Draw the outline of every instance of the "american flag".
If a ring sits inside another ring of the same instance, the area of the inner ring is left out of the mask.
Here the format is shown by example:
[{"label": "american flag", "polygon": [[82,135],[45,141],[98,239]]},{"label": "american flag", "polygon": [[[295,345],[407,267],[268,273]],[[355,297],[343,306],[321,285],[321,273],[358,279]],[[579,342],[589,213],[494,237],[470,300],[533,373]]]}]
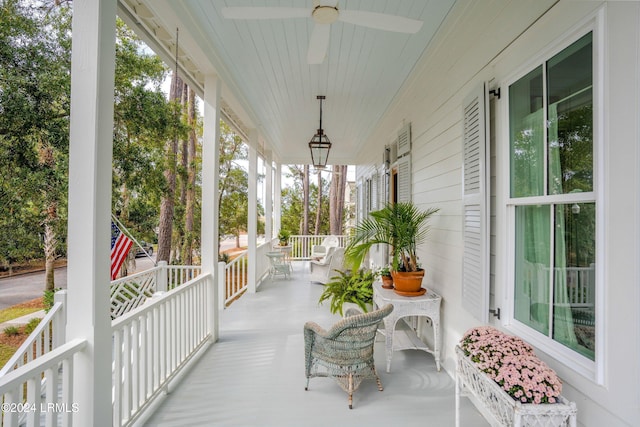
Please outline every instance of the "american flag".
[{"label": "american flag", "polygon": [[129,251],[133,244],[133,241],[124,234],[112,220],[111,225],[111,280],[115,280],[118,273]]}]

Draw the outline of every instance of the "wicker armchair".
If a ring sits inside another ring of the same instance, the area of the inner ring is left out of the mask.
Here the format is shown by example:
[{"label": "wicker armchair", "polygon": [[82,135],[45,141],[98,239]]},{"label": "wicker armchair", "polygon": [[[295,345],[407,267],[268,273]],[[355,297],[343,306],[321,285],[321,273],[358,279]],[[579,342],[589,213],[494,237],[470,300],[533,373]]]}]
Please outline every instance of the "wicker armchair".
[{"label": "wicker armchair", "polygon": [[329,249],[331,248],[340,247],[340,242],[337,236],[332,235],[327,237],[322,241],[320,245],[313,245],[311,253],[311,259],[318,260],[325,257],[329,254]]},{"label": "wicker armchair", "polygon": [[309,261],[310,274],[309,278],[310,282],[316,282],[324,284],[328,283],[332,277],[337,275],[336,270],[344,270],[344,248],[340,247],[338,248],[329,248],[329,252],[327,256],[321,260],[317,261],[313,260]]},{"label": "wicker armchair", "polygon": [[374,345],[377,327],[381,320],[393,311],[393,305],[389,304],[380,309],[364,314],[355,308],[347,310],[346,317],[326,331],[314,322],[307,322],[304,327],[305,351],[305,372],[307,380],[305,390],[308,390],[310,377],[332,377],[336,379],[340,387],[348,393],[349,409],[353,408],[353,393],[365,378],[375,378],[377,382],[379,391],[383,390],[382,385],[375,369],[374,360]]}]

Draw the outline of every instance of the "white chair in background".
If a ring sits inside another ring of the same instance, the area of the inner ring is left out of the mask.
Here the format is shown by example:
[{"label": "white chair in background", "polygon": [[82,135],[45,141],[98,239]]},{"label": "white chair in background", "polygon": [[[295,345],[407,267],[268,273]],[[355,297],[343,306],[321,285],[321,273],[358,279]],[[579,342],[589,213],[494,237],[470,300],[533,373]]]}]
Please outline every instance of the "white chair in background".
[{"label": "white chair in background", "polygon": [[310,282],[318,282],[324,284],[328,283],[332,277],[337,275],[336,270],[343,270],[344,256],[344,248],[338,247],[340,248],[331,248],[328,255],[319,260],[310,260]]},{"label": "white chair in background", "polygon": [[329,254],[329,248],[335,248],[340,246],[340,242],[337,236],[332,235],[325,238],[320,245],[313,245],[311,249],[311,260],[319,260],[325,257]]}]

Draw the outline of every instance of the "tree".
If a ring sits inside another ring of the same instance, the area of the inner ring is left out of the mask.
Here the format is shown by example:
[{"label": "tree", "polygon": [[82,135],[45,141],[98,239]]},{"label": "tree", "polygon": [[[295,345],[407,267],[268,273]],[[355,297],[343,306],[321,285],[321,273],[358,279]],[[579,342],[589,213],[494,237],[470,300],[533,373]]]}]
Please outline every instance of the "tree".
[{"label": "tree", "polygon": [[[145,53],[142,42],[120,19],[116,23],[116,61],[114,93],[114,126],[112,192],[112,211],[136,239],[155,241],[155,229],[158,224],[158,213],[164,180],[162,166],[165,136],[172,133],[172,111],[161,89],[161,84],[167,73],[167,69],[157,56]],[[135,251],[133,250],[120,271],[120,275],[126,275],[135,268]]]},{"label": "tree", "polygon": [[2,217],[0,228],[4,229],[3,239],[15,245],[22,243],[24,247],[12,249],[4,242],[1,256],[5,264],[32,254],[27,250],[40,235],[44,251],[46,270],[46,289],[53,289],[53,263],[61,248],[65,231],[68,142],[68,128],[70,80],[69,76],[70,60],[70,8],[60,7],[45,13],[34,3],[6,0],[0,9],[0,132],[0,162],[13,174],[2,186],[2,207],[9,215]]},{"label": "tree", "polygon": [[310,201],[309,192],[310,188],[309,179],[309,166],[304,164],[302,176],[303,202],[303,220],[301,229],[299,234],[305,235],[309,235],[309,207]]},{"label": "tree", "polygon": [[[231,131],[228,125],[221,121],[220,152],[219,211],[219,235],[231,234],[236,237],[236,247],[240,247],[240,234],[248,229],[248,173],[238,162],[248,159],[248,150],[240,136]],[[258,204],[258,216],[264,215],[264,208]],[[264,232],[264,223],[258,222],[258,232]]]},{"label": "tree", "polygon": [[174,135],[167,142],[166,146],[165,169],[164,176],[166,181],[160,208],[160,214],[158,242],[157,260],[170,261],[173,236],[173,226],[175,202],[176,180],[177,162],[179,138],[179,121],[181,117],[181,103],[183,86],[182,81],[175,71],[174,71],[169,99],[173,103],[174,115]]},{"label": "tree", "polygon": [[329,193],[330,217],[329,221],[330,225],[330,234],[339,235],[343,234],[345,202],[345,195],[347,176],[347,165],[335,165],[333,168],[333,173]]},{"label": "tree", "polygon": [[[45,9],[46,4],[17,0],[6,0],[0,5],[0,165],[0,228],[3,238],[0,244],[0,262],[10,267],[13,262],[45,256],[47,271],[47,288],[53,289],[53,260],[65,253],[66,236],[70,86],[70,52],[71,10],[68,2],[59,2]],[[112,210],[136,237],[154,241],[162,195],[171,186],[163,175],[165,169],[172,170],[170,160],[165,168],[165,143],[170,136],[172,144],[186,134],[187,125],[182,123],[180,104],[173,108],[160,88],[168,70],[158,57],[146,53],[143,43],[118,19],[116,26],[116,53],[113,166],[113,189]],[[197,216],[197,203],[193,203],[193,215]]]},{"label": "tree", "polygon": [[[282,194],[282,204],[281,227],[290,231],[297,230],[301,235],[309,235],[309,228],[313,227],[314,231],[320,235],[329,233],[329,205],[327,195],[329,183],[320,176],[317,184],[309,184],[305,193],[305,175],[308,179],[308,172],[305,174],[305,166],[289,165],[289,171],[288,176],[294,179],[293,187],[283,189]],[[316,212],[312,222],[304,219],[305,212],[313,211]],[[305,232],[305,221],[307,228]]]},{"label": "tree", "polygon": [[196,146],[197,139],[196,132],[197,122],[195,100],[195,92],[190,89],[188,93],[188,122],[190,129],[186,156],[182,155],[186,160],[185,210],[185,231],[182,258],[184,265],[193,265],[194,228],[195,209],[196,199],[196,181],[197,169],[196,154]]},{"label": "tree", "polygon": [[322,211],[323,185],[322,172],[318,170],[317,175],[318,181],[316,191],[317,196],[316,199],[316,214],[314,232],[315,236],[320,234],[320,228],[322,217]]}]

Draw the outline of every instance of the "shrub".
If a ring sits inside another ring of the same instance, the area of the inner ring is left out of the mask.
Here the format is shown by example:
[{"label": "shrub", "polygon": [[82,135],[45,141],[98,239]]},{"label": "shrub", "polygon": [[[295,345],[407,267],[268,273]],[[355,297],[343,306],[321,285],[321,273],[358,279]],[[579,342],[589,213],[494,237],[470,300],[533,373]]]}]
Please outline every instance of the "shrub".
[{"label": "shrub", "polygon": [[52,307],[53,307],[54,303],[54,297],[56,292],[62,289],[63,288],[56,288],[52,290],[46,290],[44,291],[43,302],[45,307],[44,309],[47,314]]},{"label": "shrub", "polygon": [[5,335],[10,336],[16,336],[20,333],[18,328],[15,326],[9,326],[4,329],[4,331]]},{"label": "shrub", "polygon": [[31,334],[35,329],[37,327],[41,320],[40,318],[33,318],[29,320],[29,321],[25,326],[25,330],[23,331],[27,334]]}]

